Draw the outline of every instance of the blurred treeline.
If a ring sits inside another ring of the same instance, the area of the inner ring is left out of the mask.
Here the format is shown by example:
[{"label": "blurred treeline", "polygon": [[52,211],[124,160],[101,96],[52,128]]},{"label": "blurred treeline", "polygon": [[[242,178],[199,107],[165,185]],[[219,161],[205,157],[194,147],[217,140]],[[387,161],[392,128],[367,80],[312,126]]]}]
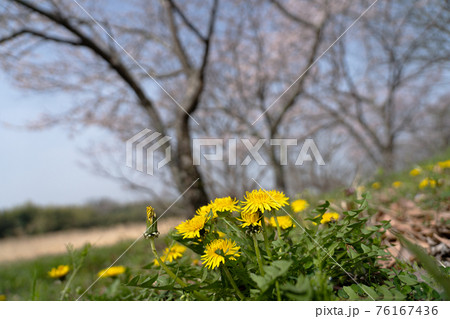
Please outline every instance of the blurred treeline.
[{"label": "blurred treeline", "polygon": [[[31,235],[77,228],[106,227],[118,224],[122,224],[138,222],[145,222],[145,210],[148,203],[142,202],[123,204],[116,203],[108,200],[101,200],[94,202],[77,206],[40,206],[32,203],[28,203],[11,209],[4,210],[0,210],[0,238],[16,236]],[[162,203],[152,203],[160,213],[164,212],[164,208],[167,206]],[[178,214],[182,211],[175,210]],[[170,215],[173,216],[172,210]]]}]

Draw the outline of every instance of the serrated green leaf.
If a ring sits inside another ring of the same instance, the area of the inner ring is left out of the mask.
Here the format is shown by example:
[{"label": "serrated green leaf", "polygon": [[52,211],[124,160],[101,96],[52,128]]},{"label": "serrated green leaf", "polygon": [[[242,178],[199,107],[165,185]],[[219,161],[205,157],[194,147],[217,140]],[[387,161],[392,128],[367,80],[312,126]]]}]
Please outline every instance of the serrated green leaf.
[{"label": "serrated green leaf", "polygon": [[141,276],[139,275],[136,276],[131,279],[130,280],[126,285],[129,286],[137,286]]},{"label": "serrated green leaf", "polygon": [[363,249],[364,253],[368,253],[372,251],[373,250],[369,247],[363,244],[361,244],[361,248]]},{"label": "serrated green leaf", "polygon": [[417,284],[418,282],[417,280],[408,275],[404,274],[400,274],[398,277],[400,280],[408,285],[412,285],[412,286]]},{"label": "serrated green leaf", "polygon": [[267,280],[266,278],[252,273],[250,275],[251,279],[255,282],[260,290],[264,292],[267,288],[268,287]]},{"label": "serrated green leaf", "polygon": [[368,296],[369,294],[369,298],[377,300],[379,296],[378,295],[374,289],[363,284],[360,285],[361,287]]},{"label": "serrated green leaf", "polygon": [[292,263],[292,261],[290,260],[279,260],[272,262],[271,266],[278,268],[277,277],[284,275],[288,270]]},{"label": "serrated green leaf", "polygon": [[393,289],[392,292],[394,296],[394,299],[397,300],[404,300],[406,297],[403,293],[396,289]]},{"label": "serrated green leaf", "polygon": [[145,280],[141,283],[140,282],[139,287],[144,288],[151,288],[153,287],[153,283],[157,280],[158,276],[158,274],[155,275]]},{"label": "serrated green leaf", "polygon": [[349,258],[356,259],[359,255],[353,248],[349,247],[348,247],[347,249],[348,255],[351,257]]},{"label": "serrated green leaf", "polygon": [[348,216],[354,217],[358,215],[360,213],[357,211],[348,211],[346,212]]},{"label": "serrated green leaf", "polygon": [[381,286],[377,288],[378,292],[382,294],[383,296],[383,300],[394,300],[394,298],[393,294],[389,291],[388,287],[384,286]]},{"label": "serrated green leaf", "polygon": [[349,297],[349,299],[354,300],[358,300],[362,298],[349,286],[345,286],[344,288],[343,286],[343,289],[347,294]]}]

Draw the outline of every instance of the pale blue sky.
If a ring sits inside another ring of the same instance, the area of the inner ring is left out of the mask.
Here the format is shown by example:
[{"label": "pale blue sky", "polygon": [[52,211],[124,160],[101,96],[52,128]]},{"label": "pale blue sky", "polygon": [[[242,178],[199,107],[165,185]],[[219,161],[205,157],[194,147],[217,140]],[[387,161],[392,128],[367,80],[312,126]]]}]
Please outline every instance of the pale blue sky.
[{"label": "pale blue sky", "polygon": [[96,176],[81,166],[79,162],[86,162],[86,155],[81,151],[90,141],[98,139],[101,135],[93,129],[71,138],[66,130],[59,126],[55,128],[38,131],[8,127],[4,122],[16,125],[22,125],[36,118],[43,112],[50,109],[58,109],[58,104],[64,103],[64,97],[53,94],[40,94],[27,93],[12,86],[7,77],[0,72],[0,198],[0,209],[7,208],[30,201],[39,204],[79,204],[91,199],[110,198],[119,201],[131,201],[137,198],[136,194],[124,190],[119,183],[110,179]]}]

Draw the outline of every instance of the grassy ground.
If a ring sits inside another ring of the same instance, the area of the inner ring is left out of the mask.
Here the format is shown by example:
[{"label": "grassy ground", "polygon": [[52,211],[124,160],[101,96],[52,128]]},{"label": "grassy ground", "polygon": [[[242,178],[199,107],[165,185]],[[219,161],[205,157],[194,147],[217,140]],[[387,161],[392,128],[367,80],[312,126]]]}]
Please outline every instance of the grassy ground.
[{"label": "grassy ground", "polygon": [[[7,300],[58,300],[67,280],[63,282],[49,278],[47,272],[53,267],[60,265],[72,264],[68,254],[43,257],[30,261],[23,261],[0,265],[0,293],[6,296]],[[132,241],[125,241],[109,247],[94,248],[90,249],[85,259],[84,265],[80,270],[71,285],[72,288],[67,299],[72,300],[77,299],[79,295],[97,279],[97,274],[100,270],[109,266],[131,245]],[[120,260],[117,264],[123,265],[127,267],[127,272],[145,272],[142,268],[153,260],[148,242],[140,239]],[[89,294],[100,296],[108,294],[108,288],[114,280],[110,278],[102,278],[90,289]],[[125,280],[127,273],[120,276]]]}]

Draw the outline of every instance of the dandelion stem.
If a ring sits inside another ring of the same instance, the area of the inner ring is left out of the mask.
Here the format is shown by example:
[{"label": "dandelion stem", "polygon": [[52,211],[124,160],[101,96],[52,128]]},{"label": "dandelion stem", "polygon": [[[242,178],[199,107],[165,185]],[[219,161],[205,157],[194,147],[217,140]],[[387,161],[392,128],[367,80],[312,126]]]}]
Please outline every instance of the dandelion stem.
[{"label": "dandelion stem", "polygon": [[159,264],[166,272],[169,276],[177,282],[180,286],[184,288],[188,286],[170,270],[160,258],[157,252],[154,241],[154,238],[150,238],[151,248],[152,246],[152,251]]},{"label": "dandelion stem", "polygon": [[267,233],[267,229],[265,224],[264,215],[265,214],[261,214],[264,216],[261,219],[262,229],[264,240],[265,247],[268,255],[271,260],[272,260],[272,253],[269,245]]},{"label": "dandelion stem", "polygon": [[277,301],[281,301],[281,296],[279,284],[278,280],[275,281],[275,285],[277,296]]},{"label": "dandelion stem", "polygon": [[263,277],[265,273],[264,273],[262,260],[260,251],[256,237],[256,234],[254,233],[253,232],[252,236],[254,244],[255,250],[256,255],[258,264],[259,266],[260,273]]},{"label": "dandelion stem", "polygon": [[[171,278],[177,282],[182,288],[186,288],[187,284],[185,283],[171,271],[163,261],[162,261],[157,252],[154,240],[154,238],[150,238],[150,240],[152,251],[155,257],[159,264]],[[198,292],[194,291],[193,290],[193,294],[198,298],[205,301],[208,300],[204,295]]]},{"label": "dandelion stem", "polygon": [[79,270],[79,267],[78,267],[74,269],[74,270],[70,276],[64,288],[61,292],[60,297],[60,301],[63,301],[72,282],[72,281],[76,275]]},{"label": "dandelion stem", "polygon": [[222,264],[221,266],[225,273],[227,278],[230,282],[237,294],[241,300],[244,300],[245,298],[237,286],[231,274],[228,269],[225,265],[226,264]]},{"label": "dandelion stem", "polygon": [[279,222],[277,216],[275,212],[272,213],[276,224],[277,232],[277,238],[280,239],[281,237],[281,230],[279,224]]},{"label": "dandelion stem", "polygon": [[[262,227],[264,240],[266,250],[269,257],[272,261],[272,253],[269,245],[267,233],[267,230],[265,222],[264,217],[262,217],[261,220]],[[281,296],[280,292],[279,283],[277,279],[275,282],[276,291],[277,295],[277,300],[280,301],[281,301]],[[278,236],[280,236],[280,232],[278,222],[276,216],[275,217],[276,222],[277,220],[277,224]]]}]

